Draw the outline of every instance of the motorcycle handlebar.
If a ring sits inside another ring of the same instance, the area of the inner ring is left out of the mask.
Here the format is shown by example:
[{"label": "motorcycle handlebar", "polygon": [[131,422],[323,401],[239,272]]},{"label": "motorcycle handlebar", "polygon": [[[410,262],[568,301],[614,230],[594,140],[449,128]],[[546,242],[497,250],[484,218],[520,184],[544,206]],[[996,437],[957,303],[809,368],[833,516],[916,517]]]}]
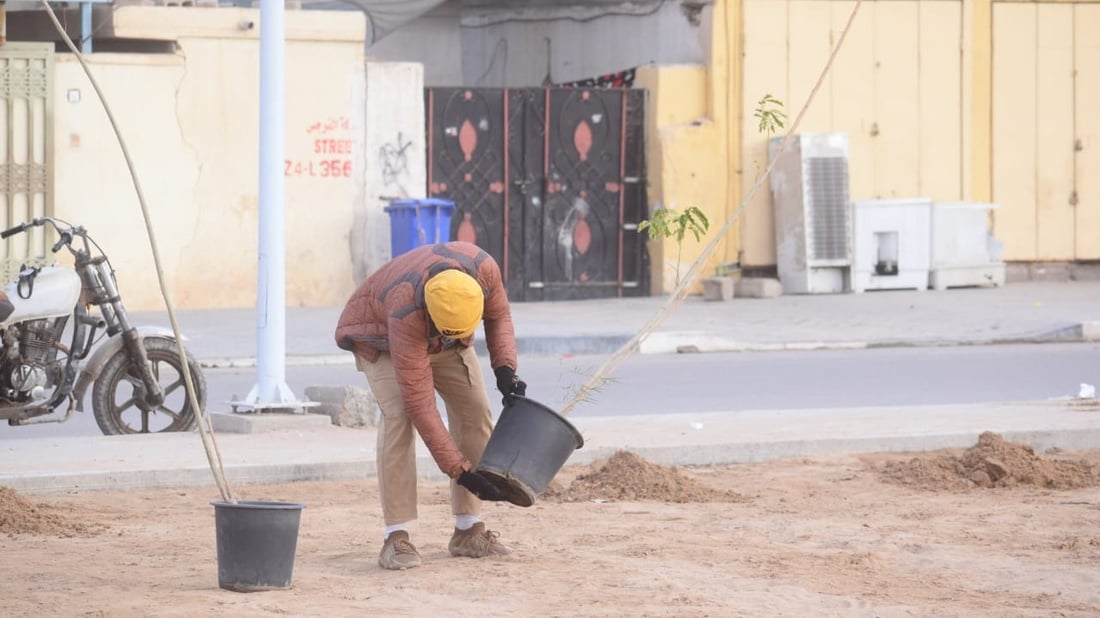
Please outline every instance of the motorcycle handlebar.
[{"label": "motorcycle handlebar", "polygon": [[11,236],[15,234],[20,233],[26,230],[29,224],[27,223],[22,223],[16,226],[0,232],[0,239],[6,239]]},{"label": "motorcycle handlebar", "polygon": [[51,251],[52,253],[56,253],[64,246],[68,244],[72,241],[72,235],[68,230],[61,232],[59,240],[52,246]]},{"label": "motorcycle handlebar", "polygon": [[54,225],[60,231],[56,220],[51,217],[38,217],[8,229],[0,233],[0,239],[5,239],[15,234],[23,232],[30,228],[41,226],[48,222]]},{"label": "motorcycle handlebar", "polygon": [[50,217],[37,217],[28,222],[21,223],[0,233],[0,239],[6,239],[11,236],[25,231],[30,228],[40,226],[49,223],[53,225],[61,237],[57,243],[52,248],[52,252],[56,253],[63,246],[71,242],[73,238],[72,230],[68,229],[64,229],[59,225],[59,221]]},{"label": "motorcycle handlebar", "polygon": [[41,216],[0,232],[0,239],[5,239],[11,236],[25,231],[31,228],[50,224],[59,236],[58,240],[51,248],[51,253],[57,253],[63,247],[71,247],[74,240],[78,236],[85,240],[85,249],[89,240],[83,227],[79,226],[72,226],[64,221],[47,216]]}]

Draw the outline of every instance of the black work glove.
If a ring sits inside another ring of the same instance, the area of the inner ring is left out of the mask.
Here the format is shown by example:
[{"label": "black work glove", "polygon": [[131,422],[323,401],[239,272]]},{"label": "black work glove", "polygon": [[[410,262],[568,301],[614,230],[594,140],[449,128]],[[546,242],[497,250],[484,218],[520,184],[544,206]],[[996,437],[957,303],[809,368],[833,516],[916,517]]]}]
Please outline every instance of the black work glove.
[{"label": "black work glove", "polygon": [[457,483],[468,490],[481,500],[486,501],[505,501],[506,499],[491,481],[476,472],[464,471],[457,479]]},{"label": "black work glove", "polygon": [[502,405],[507,406],[511,401],[513,396],[525,396],[527,386],[525,382],[519,379],[516,375],[515,370],[507,366],[502,366],[494,369],[498,390],[503,394]]}]

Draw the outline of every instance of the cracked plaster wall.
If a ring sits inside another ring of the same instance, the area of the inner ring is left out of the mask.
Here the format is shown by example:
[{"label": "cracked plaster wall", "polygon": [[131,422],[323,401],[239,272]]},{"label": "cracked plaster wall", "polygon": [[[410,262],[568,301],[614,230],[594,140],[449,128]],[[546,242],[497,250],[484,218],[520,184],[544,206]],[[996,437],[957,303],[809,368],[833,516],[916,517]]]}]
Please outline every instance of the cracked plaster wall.
[{"label": "cracked plaster wall", "polygon": [[[129,54],[92,54],[88,60],[127,142],[153,221],[159,252],[175,305],[179,308],[253,307],[256,301],[258,228],[259,40],[235,32],[219,37],[188,30],[195,36],[177,38],[178,52],[173,55]],[[286,60],[286,154],[285,183],[287,306],[335,306],[343,303],[355,286],[351,241],[353,221],[361,209],[381,210],[383,204],[365,202],[364,191],[353,186],[363,147],[366,123],[353,121],[353,110],[362,109],[363,40],[292,40],[294,14],[288,13]],[[163,304],[137,196],[121,150],[102,107],[78,61],[65,53],[56,55],[53,128],[55,212],[60,218],[83,224],[101,244],[115,267],[123,296],[130,310],[160,310]],[[370,242],[388,242],[388,221],[366,232]],[[239,10],[226,17],[237,24]],[[420,91],[399,95],[423,97]]]}]

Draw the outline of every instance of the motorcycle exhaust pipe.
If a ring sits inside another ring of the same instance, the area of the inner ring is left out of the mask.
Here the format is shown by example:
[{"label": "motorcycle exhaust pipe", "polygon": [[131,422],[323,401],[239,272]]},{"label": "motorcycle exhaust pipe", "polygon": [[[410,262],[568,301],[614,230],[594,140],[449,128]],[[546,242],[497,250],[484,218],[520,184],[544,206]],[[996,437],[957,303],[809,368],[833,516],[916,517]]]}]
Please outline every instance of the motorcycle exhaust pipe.
[{"label": "motorcycle exhaust pipe", "polygon": [[71,416],[73,412],[73,406],[70,404],[64,412],[57,412],[40,416],[25,418],[13,418],[8,421],[10,426],[22,426],[47,423],[61,423],[67,421]]}]

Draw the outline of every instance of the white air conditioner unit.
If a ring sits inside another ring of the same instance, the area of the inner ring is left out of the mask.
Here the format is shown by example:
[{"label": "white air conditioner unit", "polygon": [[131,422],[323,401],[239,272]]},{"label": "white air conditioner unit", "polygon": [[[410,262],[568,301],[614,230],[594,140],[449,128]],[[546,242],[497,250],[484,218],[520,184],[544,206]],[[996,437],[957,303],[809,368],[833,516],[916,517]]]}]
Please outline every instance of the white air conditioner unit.
[{"label": "white air conditioner unit", "polygon": [[[819,293],[837,293],[849,290],[852,253],[851,232],[851,206],[849,202],[848,139],[845,133],[791,135],[790,143],[773,168],[770,179],[774,209],[777,269],[784,294]],[[769,158],[774,159],[784,138],[773,138],[769,145]]]},{"label": "white air conditioner unit", "polygon": [[923,290],[928,288],[931,259],[932,200],[927,197],[857,201],[853,203],[854,237],[852,280],[852,291],[861,292],[870,289],[912,289]]},{"label": "white air conditioner unit", "polygon": [[936,290],[965,286],[1000,286],[1005,284],[1005,268],[1002,243],[991,234],[989,227],[990,212],[998,208],[997,204],[978,202],[935,202],[932,208],[932,258],[930,284]]}]

